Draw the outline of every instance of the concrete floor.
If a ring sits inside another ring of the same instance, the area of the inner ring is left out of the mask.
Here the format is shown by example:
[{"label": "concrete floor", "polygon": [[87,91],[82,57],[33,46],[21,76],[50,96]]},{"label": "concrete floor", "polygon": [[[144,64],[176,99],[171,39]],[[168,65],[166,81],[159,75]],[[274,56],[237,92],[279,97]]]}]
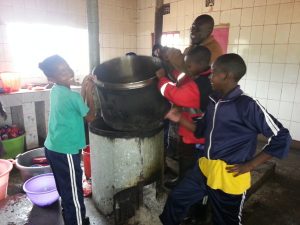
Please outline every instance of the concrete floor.
[{"label": "concrete floor", "polygon": [[[280,161],[276,161],[277,163],[275,175],[265,182],[263,186],[247,200],[244,209],[244,225],[300,225],[300,150],[292,149],[287,159]],[[18,171],[14,170],[11,175],[9,187],[9,197],[0,202],[0,225],[63,225],[62,219],[60,213],[60,207],[58,202],[47,208],[40,208],[32,205],[21,190],[21,183]],[[86,197],[87,214],[90,218],[91,224],[98,225],[106,225],[111,224],[112,218],[105,218],[95,208],[91,199]],[[160,224],[156,218],[148,219],[147,224],[152,225]],[[150,211],[146,208],[145,213]]]}]

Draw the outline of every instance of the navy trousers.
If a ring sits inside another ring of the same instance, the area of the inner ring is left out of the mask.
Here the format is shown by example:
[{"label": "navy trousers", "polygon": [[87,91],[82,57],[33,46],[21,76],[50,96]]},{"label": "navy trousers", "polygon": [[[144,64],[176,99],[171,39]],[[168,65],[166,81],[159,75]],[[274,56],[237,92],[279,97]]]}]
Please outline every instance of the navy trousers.
[{"label": "navy trousers", "polygon": [[245,198],[245,193],[241,195],[233,195],[227,194],[219,190],[214,190],[210,188],[206,185],[206,178],[201,172],[199,168],[198,163],[194,168],[188,172],[184,178],[174,190],[170,194],[168,198],[163,211],[160,217],[161,222],[165,225],[178,225],[182,222],[185,217],[187,213],[189,208],[194,204],[200,201],[207,195],[213,210],[213,221],[215,225],[241,225],[241,219],[243,206]]},{"label": "navy trousers", "polygon": [[80,225],[84,224],[85,217],[86,211],[84,203],[82,183],[82,170],[80,164],[81,158],[80,154],[65,154],[59,153],[49,150],[45,147],[45,154],[53,172],[58,192],[61,198],[61,203],[63,211],[63,217],[66,225]]}]

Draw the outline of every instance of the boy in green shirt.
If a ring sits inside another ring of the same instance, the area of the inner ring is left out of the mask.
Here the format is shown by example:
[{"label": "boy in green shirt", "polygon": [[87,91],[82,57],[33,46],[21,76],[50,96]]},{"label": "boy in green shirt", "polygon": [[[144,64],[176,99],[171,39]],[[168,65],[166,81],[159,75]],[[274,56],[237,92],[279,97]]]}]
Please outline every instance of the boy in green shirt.
[{"label": "boy in green shirt", "polygon": [[50,82],[56,83],[51,90],[50,99],[50,111],[47,137],[45,143],[45,153],[53,172],[55,178],[57,189],[61,197],[61,202],[64,220],[66,225],[89,225],[89,219],[85,217],[86,211],[83,198],[82,179],[82,170],[80,166],[80,150],[86,146],[83,116],[89,122],[93,120],[95,116],[93,99],[88,99],[90,110],[85,104],[79,93],[71,91],[70,86],[74,78],[74,72],[63,58],[57,55],[54,55],[47,58],[39,64],[39,67],[44,73]]}]

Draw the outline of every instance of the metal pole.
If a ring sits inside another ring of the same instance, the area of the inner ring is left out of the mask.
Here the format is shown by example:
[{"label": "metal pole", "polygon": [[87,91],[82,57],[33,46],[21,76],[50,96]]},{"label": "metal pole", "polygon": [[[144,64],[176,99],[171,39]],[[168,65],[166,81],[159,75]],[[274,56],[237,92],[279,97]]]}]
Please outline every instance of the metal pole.
[{"label": "metal pole", "polygon": [[100,62],[100,57],[99,36],[99,21],[98,4],[98,0],[86,0],[87,12],[88,27],[89,45],[89,53],[90,71],[92,71],[94,67],[98,65]]}]

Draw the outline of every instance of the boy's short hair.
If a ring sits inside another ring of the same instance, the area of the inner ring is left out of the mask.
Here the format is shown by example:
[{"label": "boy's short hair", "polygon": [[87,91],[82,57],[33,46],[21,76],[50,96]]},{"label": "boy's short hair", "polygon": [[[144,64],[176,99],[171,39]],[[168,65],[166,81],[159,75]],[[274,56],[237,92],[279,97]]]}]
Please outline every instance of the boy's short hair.
[{"label": "boy's short hair", "polygon": [[160,44],[155,44],[154,46],[153,44],[152,52],[152,56],[155,57],[158,55],[155,55],[155,52],[157,49],[162,50],[163,46]]},{"label": "boy's short hair", "polygon": [[48,57],[38,64],[39,67],[43,72],[46,76],[46,77],[51,78],[56,72],[56,65],[63,63],[67,63],[66,62],[61,56],[57,55],[53,55],[53,56]]},{"label": "boy's short hair", "polygon": [[203,46],[197,46],[188,51],[188,52],[186,56],[189,57],[192,62],[201,63],[207,64],[208,65],[210,64],[211,54],[210,50],[207,47]]},{"label": "boy's short hair", "polygon": [[213,66],[215,68],[220,72],[231,73],[233,74],[235,80],[238,81],[246,74],[246,66],[245,62],[242,57],[237,54],[231,53],[227,54],[225,54],[217,58]]},{"label": "boy's short hair", "polygon": [[213,17],[207,14],[204,14],[199,16],[194,20],[193,24],[197,27],[203,27],[203,28],[207,33],[208,37],[212,32],[214,27],[214,21]]}]

